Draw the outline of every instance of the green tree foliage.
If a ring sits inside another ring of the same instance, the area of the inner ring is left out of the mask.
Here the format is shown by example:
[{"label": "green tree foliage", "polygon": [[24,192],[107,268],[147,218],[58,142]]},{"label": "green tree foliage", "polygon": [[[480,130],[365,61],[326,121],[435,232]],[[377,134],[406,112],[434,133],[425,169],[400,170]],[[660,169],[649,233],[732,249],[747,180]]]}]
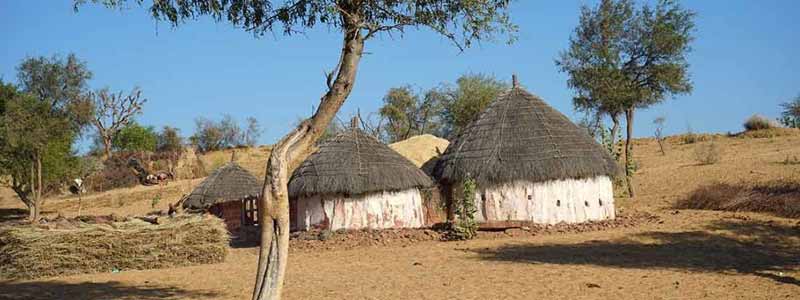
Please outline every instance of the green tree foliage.
[{"label": "green tree foliage", "polygon": [[86,82],[92,77],[85,64],[70,54],[66,59],[58,56],[49,57],[35,57],[24,59],[17,68],[18,87],[0,82],[3,108],[0,117],[0,175],[8,179],[8,183],[30,210],[30,220],[39,220],[45,192],[54,190],[74,173],[79,162],[72,151],[72,144],[90,121],[92,109],[91,102],[86,99]]},{"label": "green tree foliage", "polygon": [[119,130],[112,141],[112,148],[118,152],[154,152],[156,149],[158,141],[158,135],[155,131],[154,127],[150,126],[144,126],[132,121]]},{"label": "green tree foliage", "polygon": [[475,119],[480,112],[494,99],[502,92],[509,88],[508,84],[492,76],[478,73],[479,74],[466,74],[457,79],[455,87],[441,87],[434,91],[435,95],[442,98],[444,108],[444,114],[445,126],[444,132],[447,137],[458,132]]},{"label": "green tree foliage", "polygon": [[381,117],[388,121],[383,126],[383,133],[385,142],[390,143],[403,140],[415,135],[426,134],[440,135],[441,128],[443,124],[441,120],[443,112],[443,104],[440,97],[436,97],[431,90],[421,97],[413,90],[411,86],[402,86],[404,87],[391,88],[383,98],[384,103],[379,112]]},{"label": "green tree foliage", "polygon": [[781,104],[782,109],[780,122],[785,126],[791,128],[800,128],[800,94],[792,100]]},{"label": "green tree foliage", "polygon": [[422,134],[431,134],[442,137],[450,137],[458,132],[476,118],[479,113],[494,99],[502,92],[510,88],[507,84],[495,77],[483,74],[465,74],[458,78],[455,84],[444,83],[437,87],[426,91],[417,93],[409,86],[396,87],[389,90],[384,98],[384,104],[380,110],[380,115],[387,121],[383,126],[384,141],[389,143],[405,139],[412,136]]},{"label": "green tree foliage", "polygon": [[171,152],[175,153],[180,152],[183,148],[183,138],[181,137],[179,129],[174,127],[168,126],[164,126],[161,131],[157,134],[156,151],[159,152]]},{"label": "green tree foliage", "polygon": [[[613,132],[617,126],[619,114],[624,113],[626,120],[626,143],[625,152],[626,166],[631,165],[633,152],[632,140],[634,113],[636,109],[644,109],[661,102],[673,95],[689,93],[692,89],[686,56],[690,49],[689,45],[693,38],[695,13],[683,8],[674,0],[658,0],[654,7],[647,4],[637,9],[632,0],[603,0],[596,8],[582,7],[580,22],[571,38],[569,47],[556,62],[557,66],[569,75],[568,85],[577,93],[573,100],[576,108],[609,115],[614,123]],[[628,181],[629,195],[634,196],[631,168],[625,168]]]}]

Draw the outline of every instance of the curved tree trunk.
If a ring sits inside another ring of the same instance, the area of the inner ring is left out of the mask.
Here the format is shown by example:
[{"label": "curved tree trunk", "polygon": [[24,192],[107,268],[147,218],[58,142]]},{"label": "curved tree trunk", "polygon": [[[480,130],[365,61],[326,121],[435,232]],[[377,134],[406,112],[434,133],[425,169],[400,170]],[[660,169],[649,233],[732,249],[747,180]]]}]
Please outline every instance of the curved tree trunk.
[{"label": "curved tree trunk", "polygon": [[335,80],[329,85],[329,89],[322,99],[319,107],[313,116],[299,125],[275,145],[268,161],[265,182],[259,207],[259,221],[261,228],[261,244],[256,282],[253,294],[253,300],[280,299],[288,257],[289,231],[289,216],[288,180],[293,169],[309,155],[313,144],[319,139],[352,90],[358,65],[363,52],[364,38],[359,31],[357,20],[344,20],[344,38],[342,51]]},{"label": "curved tree trunk", "polygon": [[630,108],[625,112],[626,120],[626,130],[625,153],[625,169],[626,181],[629,194],[631,198],[635,197],[635,190],[633,184],[633,178],[634,174],[630,167],[633,162],[633,151],[632,136],[634,112],[634,108]]}]

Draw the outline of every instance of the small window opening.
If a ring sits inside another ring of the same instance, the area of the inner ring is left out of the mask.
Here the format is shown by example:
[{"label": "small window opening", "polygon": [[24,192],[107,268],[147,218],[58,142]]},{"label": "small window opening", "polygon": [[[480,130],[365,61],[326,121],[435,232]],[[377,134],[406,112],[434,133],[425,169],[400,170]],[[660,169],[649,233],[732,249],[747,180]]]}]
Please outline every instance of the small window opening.
[{"label": "small window opening", "polygon": [[600,207],[601,206],[603,206],[603,202],[602,199],[598,199]]},{"label": "small window opening", "polygon": [[527,195],[527,199],[530,200],[532,200],[532,195]]},{"label": "small window opening", "polygon": [[588,207],[589,207],[589,202],[587,201],[585,201],[585,206]]},{"label": "small window opening", "polygon": [[486,200],[486,194],[481,194],[481,200],[484,201]]},{"label": "small window opening", "polygon": [[556,204],[559,208],[561,203],[560,201],[561,200],[557,200]]}]

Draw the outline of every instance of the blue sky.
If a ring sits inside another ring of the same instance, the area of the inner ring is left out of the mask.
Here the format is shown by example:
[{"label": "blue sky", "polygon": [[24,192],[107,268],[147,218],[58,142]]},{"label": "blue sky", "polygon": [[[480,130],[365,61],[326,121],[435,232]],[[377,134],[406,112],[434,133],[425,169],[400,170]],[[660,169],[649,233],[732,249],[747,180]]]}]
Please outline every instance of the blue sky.
[{"label": "blue sky", "polygon": [[[16,67],[26,56],[33,56],[74,53],[86,62],[95,75],[90,83],[92,88],[110,87],[114,90],[127,90],[139,85],[149,100],[140,119],[141,123],[158,126],[169,125],[180,127],[184,135],[192,134],[194,118],[202,116],[219,120],[225,112],[241,120],[248,116],[255,116],[265,128],[261,143],[272,143],[286,132],[300,116],[308,116],[324,90],[323,71],[332,69],[339,54],[339,33],[324,27],[313,30],[302,36],[285,37],[278,35],[257,38],[226,23],[216,23],[206,18],[174,28],[165,23],[155,23],[143,9],[135,6],[126,11],[115,11],[92,5],[85,6],[77,14],[72,10],[71,1],[0,0],[0,25],[3,45],[0,49],[0,78],[16,81]],[[698,13],[696,38],[689,59],[694,89],[693,94],[676,97],[636,115],[635,136],[651,136],[653,131],[652,120],[659,116],[667,117],[667,134],[684,133],[689,125],[697,132],[740,132],[742,120],[755,113],[777,118],[780,104],[800,93],[800,1],[686,1],[683,5]],[[384,37],[368,41],[354,91],[341,111],[347,116],[359,109],[364,113],[377,110],[384,94],[390,87],[408,84],[421,88],[433,87],[442,82],[452,82],[462,74],[473,71],[491,74],[510,81],[511,73],[517,73],[524,86],[573,119],[580,118],[573,111],[565,75],[557,71],[553,61],[567,45],[569,35],[577,24],[579,7],[584,4],[594,5],[595,1],[521,1],[513,3],[512,20],[520,26],[519,39],[514,45],[484,43],[461,53],[445,40],[427,30],[408,30],[404,36]]]}]

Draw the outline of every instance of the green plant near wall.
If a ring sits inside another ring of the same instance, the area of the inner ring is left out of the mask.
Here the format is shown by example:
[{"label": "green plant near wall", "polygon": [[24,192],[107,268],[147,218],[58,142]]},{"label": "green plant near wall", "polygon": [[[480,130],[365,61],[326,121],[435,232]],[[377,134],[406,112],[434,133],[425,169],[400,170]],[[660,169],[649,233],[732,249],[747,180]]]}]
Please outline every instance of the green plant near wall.
[{"label": "green plant near wall", "polygon": [[475,200],[475,193],[477,186],[475,180],[469,176],[463,181],[463,195],[456,204],[455,211],[457,219],[450,227],[450,229],[446,236],[447,240],[465,240],[474,238],[477,234],[478,225],[474,218],[474,216],[477,211]]}]

